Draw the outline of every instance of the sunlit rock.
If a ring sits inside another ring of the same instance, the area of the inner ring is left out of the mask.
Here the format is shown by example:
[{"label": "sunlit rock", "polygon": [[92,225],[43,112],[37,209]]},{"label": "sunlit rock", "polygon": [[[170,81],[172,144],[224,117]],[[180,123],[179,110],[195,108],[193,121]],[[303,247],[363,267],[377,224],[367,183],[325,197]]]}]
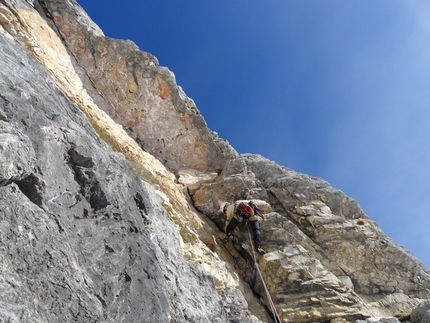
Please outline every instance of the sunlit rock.
[{"label": "sunlit rock", "polygon": [[[235,149],[209,129],[195,104],[176,83],[174,74],[165,67],[159,67],[156,57],[141,51],[133,42],[106,38],[75,1],[45,0],[4,0],[0,5],[0,88],[0,246],[2,271],[1,280],[0,322],[105,322],[118,321],[179,322],[271,322],[275,313],[285,322],[390,322],[407,320],[416,306],[429,297],[430,273],[411,253],[395,243],[364,213],[356,202],[321,179],[298,173],[257,155],[238,155]],[[221,203],[240,199],[253,200],[266,214],[259,219],[266,255],[254,254],[245,220],[236,230],[233,241],[223,244],[225,226],[228,221],[219,210]]]}]

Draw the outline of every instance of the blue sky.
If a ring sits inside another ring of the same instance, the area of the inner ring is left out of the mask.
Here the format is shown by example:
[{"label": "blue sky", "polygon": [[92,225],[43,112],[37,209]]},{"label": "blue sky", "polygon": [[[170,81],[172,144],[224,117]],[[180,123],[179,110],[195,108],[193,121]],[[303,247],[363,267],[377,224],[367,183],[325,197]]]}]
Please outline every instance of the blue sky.
[{"label": "blue sky", "polygon": [[194,101],[211,129],[227,140],[238,152],[260,154],[284,166],[309,175],[320,177],[358,201],[364,212],[380,225],[386,234],[411,251],[430,269],[430,170],[430,2],[422,0],[326,0],[289,1],[285,0],[226,0],[208,1],[186,0],[141,1],[135,0],[110,1],[100,0],[77,0],[108,37],[132,40],[143,50],[156,56],[161,66],[166,66],[175,74],[177,82]]}]

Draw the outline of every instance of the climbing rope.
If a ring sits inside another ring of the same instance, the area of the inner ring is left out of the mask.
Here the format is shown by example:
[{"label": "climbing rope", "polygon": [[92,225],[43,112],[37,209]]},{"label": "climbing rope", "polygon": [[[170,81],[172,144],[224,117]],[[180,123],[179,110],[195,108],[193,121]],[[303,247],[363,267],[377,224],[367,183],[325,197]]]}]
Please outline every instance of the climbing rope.
[{"label": "climbing rope", "polygon": [[[250,226],[248,221],[246,221],[246,225],[248,230],[249,240],[251,245],[252,255],[253,258],[255,271],[258,272],[264,288],[266,295],[267,299],[268,299],[275,322],[276,323],[281,323],[281,319],[279,317],[269,291],[266,285],[261,272],[259,268],[258,264],[256,260],[256,256],[254,248],[252,241],[253,241],[252,238],[249,226]],[[255,274],[253,280],[251,287],[253,289],[255,284],[256,276],[255,278]]]}]

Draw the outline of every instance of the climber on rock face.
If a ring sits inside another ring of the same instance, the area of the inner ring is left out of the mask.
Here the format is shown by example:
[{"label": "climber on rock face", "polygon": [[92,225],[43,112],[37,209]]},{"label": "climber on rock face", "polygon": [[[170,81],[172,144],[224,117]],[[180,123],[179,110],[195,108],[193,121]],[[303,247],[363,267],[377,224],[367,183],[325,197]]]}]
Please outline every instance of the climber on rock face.
[{"label": "climber on rock face", "polygon": [[220,211],[226,215],[226,219],[230,221],[226,229],[227,237],[223,239],[224,243],[233,239],[232,233],[238,224],[245,220],[249,221],[253,232],[253,237],[256,250],[261,254],[265,253],[263,249],[261,249],[261,241],[260,224],[258,220],[257,215],[261,216],[263,219],[263,212],[255,205],[253,201],[243,200],[239,200],[232,204],[225,202],[221,204]]}]

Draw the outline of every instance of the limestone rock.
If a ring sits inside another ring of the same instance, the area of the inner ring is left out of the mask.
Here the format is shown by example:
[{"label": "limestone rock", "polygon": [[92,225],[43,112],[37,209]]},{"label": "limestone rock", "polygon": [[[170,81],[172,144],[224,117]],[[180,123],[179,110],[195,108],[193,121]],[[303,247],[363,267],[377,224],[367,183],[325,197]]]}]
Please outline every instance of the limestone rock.
[{"label": "limestone rock", "polygon": [[[194,103],[176,83],[173,73],[159,65],[155,57],[138,49],[132,42],[107,38],[74,0],[5,0],[0,3],[0,61],[5,63],[0,70],[0,240],[1,266],[0,287],[3,297],[0,303],[0,321],[11,322],[272,322],[275,312],[285,322],[388,322],[405,321],[416,306],[429,297],[430,273],[414,256],[391,240],[360,208],[358,203],[324,181],[280,166],[259,155],[238,155],[232,147],[208,128]],[[261,224],[265,255],[254,255],[245,223],[239,224],[234,240],[224,245],[220,243],[227,220],[219,212],[220,202],[252,198],[267,213]]]},{"label": "limestone rock", "polygon": [[0,289],[2,293],[0,316],[4,322],[79,322],[139,321],[143,315],[147,322],[168,321],[173,317],[178,321],[202,320],[226,322],[226,313],[220,305],[221,299],[215,291],[213,278],[184,258],[178,243],[178,233],[168,220],[159,198],[151,186],[140,181],[131,167],[122,155],[114,152],[97,136],[83,113],[65,97],[39,63],[27,56],[17,44],[0,33],[0,60],[9,62],[0,70],[0,108],[4,117],[0,122],[2,161],[3,170],[14,159],[13,167],[1,172],[0,203],[0,235],[1,264]]},{"label": "limestone rock", "polygon": [[165,67],[159,66],[157,58],[148,53],[143,52],[132,42],[104,37],[81,22],[89,20],[81,8],[69,1],[50,0],[44,2],[44,8],[52,18],[66,45],[79,64],[86,71],[80,76],[88,77],[95,91],[89,92],[101,109],[105,110],[114,120],[123,125],[128,132],[143,148],[165,164],[170,169],[176,171],[186,168],[201,170],[221,170],[226,160],[238,155],[226,141],[219,138],[216,133],[210,131],[195,104],[176,83],[174,74]]},{"label": "limestone rock", "polygon": [[[308,176],[280,166],[260,156],[245,154],[228,163],[221,174],[210,183],[203,183],[193,196],[196,207],[209,215],[223,229],[226,220],[218,212],[217,204],[223,200],[233,201],[240,198],[265,200],[271,204],[274,211],[266,215],[266,221],[262,222],[263,249],[270,252],[259,258],[260,267],[266,278],[266,282],[285,322],[303,322],[318,321],[328,318],[344,317],[349,320],[377,316],[390,316],[406,317],[421,299],[425,299],[429,294],[430,280],[429,271],[410,252],[399,246],[382,232],[378,225],[362,212],[357,202],[346,196],[321,179]],[[259,293],[265,293],[260,286]]]},{"label": "limestone rock", "polygon": [[421,303],[412,311],[411,316],[410,318],[412,323],[429,323],[430,321],[430,299],[427,300]]},{"label": "limestone rock", "polygon": [[385,317],[381,318],[371,318],[364,320],[359,320],[355,322],[357,323],[397,323],[401,322],[396,318],[392,317]]}]

